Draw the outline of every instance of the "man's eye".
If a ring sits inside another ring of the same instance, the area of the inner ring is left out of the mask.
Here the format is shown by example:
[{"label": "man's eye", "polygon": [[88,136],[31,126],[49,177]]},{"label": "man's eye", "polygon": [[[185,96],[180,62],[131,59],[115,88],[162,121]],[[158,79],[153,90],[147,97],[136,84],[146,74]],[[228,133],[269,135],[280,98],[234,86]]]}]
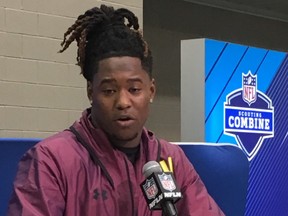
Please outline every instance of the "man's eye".
[{"label": "man's eye", "polygon": [[116,90],[110,89],[104,89],[102,92],[107,95],[111,95],[116,92],[114,91]]},{"label": "man's eye", "polygon": [[139,88],[130,88],[129,91],[131,93],[138,93],[142,90]]}]

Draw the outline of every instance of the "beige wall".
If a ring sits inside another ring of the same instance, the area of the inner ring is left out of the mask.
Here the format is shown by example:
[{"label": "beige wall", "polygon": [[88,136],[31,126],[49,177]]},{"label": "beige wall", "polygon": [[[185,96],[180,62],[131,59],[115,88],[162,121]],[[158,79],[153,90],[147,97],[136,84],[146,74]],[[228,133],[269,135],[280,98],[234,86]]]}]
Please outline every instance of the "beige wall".
[{"label": "beige wall", "polygon": [[67,28],[74,22],[75,18],[86,10],[94,6],[100,6],[100,4],[107,4],[116,7],[125,7],[130,9],[137,14],[142,27],[143,14],[142,9],[143,0],[116,0],[108,1],[86,0],[0,0],[0,137],[35,137],[44,138],[58,131],[66,128],[77,119],[78,119],[83,109],[89,105],[86,95],[85,85],[85,81],[79,73],[80,69],[75,65],[76,61],[76,48],[75,44],[62,54],[56,53],[60,48],[60,43]]}]

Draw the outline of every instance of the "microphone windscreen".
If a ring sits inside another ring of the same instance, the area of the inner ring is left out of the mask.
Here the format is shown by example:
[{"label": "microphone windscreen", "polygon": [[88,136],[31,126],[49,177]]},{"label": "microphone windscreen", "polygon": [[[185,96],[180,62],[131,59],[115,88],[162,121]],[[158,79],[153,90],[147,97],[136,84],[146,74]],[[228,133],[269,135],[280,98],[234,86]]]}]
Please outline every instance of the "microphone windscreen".
[{"label": "microphone windscreen", "polygon": [[162,172],[162,170],[158,162],[154,161],[150,161],[146,163],[143,167],[142,172],[146,179],[148,177],[153,173],[156,172]]}]

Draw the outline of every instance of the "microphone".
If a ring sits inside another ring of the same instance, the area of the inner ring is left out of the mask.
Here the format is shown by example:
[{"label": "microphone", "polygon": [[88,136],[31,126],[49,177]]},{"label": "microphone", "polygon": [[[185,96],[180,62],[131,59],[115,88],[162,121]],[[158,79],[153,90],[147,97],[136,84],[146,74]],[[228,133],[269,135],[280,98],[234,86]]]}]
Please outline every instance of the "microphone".
[{"label": "microphone", "polygon": [[180,190],[176,184],[176,182],[172,172],[163,172],[158,162],[154,161],[148,161],[143,167],[142,172],[146,179],[141,183],[141,187],[142,191],[147,203],[150,210],[158,210],[162,209],[165,216],[177,216],[177,210],[174,204],[182,197]]}]

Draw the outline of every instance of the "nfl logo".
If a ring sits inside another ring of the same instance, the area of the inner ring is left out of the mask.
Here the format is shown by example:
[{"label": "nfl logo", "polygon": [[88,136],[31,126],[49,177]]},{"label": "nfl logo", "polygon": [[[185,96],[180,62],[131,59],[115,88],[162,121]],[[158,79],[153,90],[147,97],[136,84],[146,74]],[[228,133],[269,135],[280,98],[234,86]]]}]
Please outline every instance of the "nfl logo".
[{"label": "nfl logo", "polygon": [[257,90],[256,87],[257,75],[253,76],[250,70],[249,71],[247,74],[243,74],[242,72],[242,97],[244,101],[245,102],[250,106],[251,104],[255,102],[257,98],[257,93],[256,95]]},{"label": "nfl logo", "polygon": [[158,189],[155,182],[153,176],[152,178],[148,180],[147,178],[145,185],[144,183],[143,188],[145,192],[148,199],[151,199],[155,198],[158,192]]},{"label": "nfl logo", "polygon": [[172,191],[176,189],[176,185],[175,185],[172,177],[171,174],[167,174],[164,173],[160,175],[159,173],[158,176],[160,180],[162,187],[166,190],[168,190],[172,192]]}]

